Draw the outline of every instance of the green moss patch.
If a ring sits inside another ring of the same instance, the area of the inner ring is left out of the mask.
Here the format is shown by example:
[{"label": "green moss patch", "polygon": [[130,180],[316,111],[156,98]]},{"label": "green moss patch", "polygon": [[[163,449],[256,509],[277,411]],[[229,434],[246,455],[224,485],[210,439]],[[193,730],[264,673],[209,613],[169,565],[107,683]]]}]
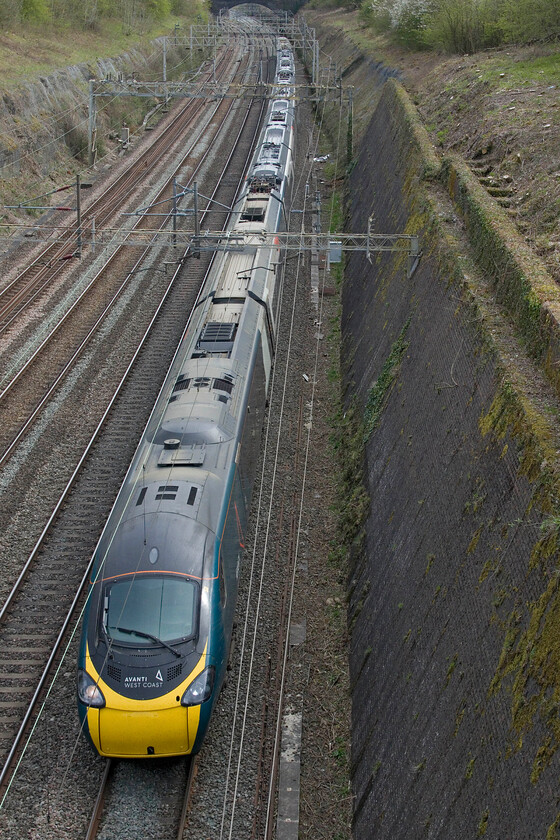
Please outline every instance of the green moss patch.
[{"label": "green moss patch", "polygon": [[408,342],[404,340],[410,322],[407,322],[401,331],[397,340],[393,345],[390,353],[384,364],[380,375],[370,390],[364,413],[364,443],[368,440],[374,430],[378,425],[383,408],[396,379],[402,358],[408,347]]},{"label": "green moss patch", "polygon": [[540,260],[517,233],[504,210],[492,199],[463,162],[457,158],[448,157],[444,161],[441,172],[442,180],[466,223],[469,238],[478,264],[490,279],[495,290],[497,302],[505,308],[515,324],[528,351],[542,367],[556,391],[560,394],[560,292]]}]

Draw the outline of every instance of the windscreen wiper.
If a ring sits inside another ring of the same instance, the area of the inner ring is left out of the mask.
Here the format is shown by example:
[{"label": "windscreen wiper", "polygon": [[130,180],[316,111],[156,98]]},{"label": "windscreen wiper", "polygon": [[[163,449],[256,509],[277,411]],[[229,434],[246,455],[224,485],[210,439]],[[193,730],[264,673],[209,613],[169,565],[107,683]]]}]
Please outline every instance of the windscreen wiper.
[{"label": "windscreen wiper", "polygon": [[146,632],[134,629],[130,629],[118,626],[114,628],[118,631],[129,634],[134,634],[151,640],[161,645],[169,650],[176,656],[180,658],[181,654],[170,645],[156,636]]}]

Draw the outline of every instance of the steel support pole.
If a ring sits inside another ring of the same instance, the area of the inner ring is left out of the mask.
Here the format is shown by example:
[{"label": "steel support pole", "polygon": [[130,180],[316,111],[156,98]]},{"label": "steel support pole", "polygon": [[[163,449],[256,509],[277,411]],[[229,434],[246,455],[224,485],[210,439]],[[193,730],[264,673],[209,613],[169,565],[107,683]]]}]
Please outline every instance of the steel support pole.
[{"label": "steel support pole", "polygon": [[173,179],[173,203],[172,218],[173,232],[172,243],[173,247],[176,247],[177,241],[176,235],[177,227],[177,184],[175,176]]},{"label": "steel support pole", "polygon": [[88,118],[88,162],[89,166],[93,166],[95,153],[94,148],[95,124],[96,115],[95,114],[95,100],[93,84],[94,86],[94,79],[89,79],[89,95]]},{"label": "steel support pole", "polygon": [[200,233],[200,224],[198,212],[198,191],[197,182],[194,182],[193,186],[194,204],[194,217],[195,239],[193,243],[194,249],[193,256],[199,259],[200,257],[200,245],[199,241]]},{"label": "steel support pole", "polygon": [[167,84],[167,36],[164,36],[163,41],[163,82],[165,90],[165,105],[167,105],[169,100]]},{"label": "steel support pole", "polygon": [[[347,160],[350,165],[353,158],[353,90],[350,86],[348,90],[349,98],[349,103],[348,107],[349,111],[348,116],[347,145]],[[341,92],[342,90],[342,84],[341,86]]]},{"label": "steel support pole", "polygon": [[80,174],[78,173],[76,177],[76,203],[77,225],[77,250],[78,258],[82,258],[82,240],[81,217],[81,195]]}]

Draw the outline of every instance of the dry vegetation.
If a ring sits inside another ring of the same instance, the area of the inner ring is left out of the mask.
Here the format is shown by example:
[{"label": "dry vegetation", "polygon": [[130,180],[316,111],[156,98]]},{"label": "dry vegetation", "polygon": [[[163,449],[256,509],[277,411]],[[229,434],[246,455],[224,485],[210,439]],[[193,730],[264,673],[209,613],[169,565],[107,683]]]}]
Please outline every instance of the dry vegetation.
[{"label": "dry vegetation", "polygon": [[560,51],[556,42],[482,52],[458,57],[441,56],[384,49],[384,60],[401,68],[404,83],[412,95],[434,143],[442,153],[453,153],[463,157],[479,177],[486,188],[507,211],[518,228],[544,260],[555,279],[560,280]]},{"label": "dry vegetation", "polygon": [[560,43],[552,40],[525,45],[490,49],[469,55],[451,56],[428,51],[412,52],[391,44],[386,36],[375,35],[364,24],[358,12],[332,11],[313,13],[309,22],[333,33],[342,31],[365,54],[386,66],[400,71],[401,80],[413,98],[435,145],[441,154],[455,154],[464,158],[491,194],[504,206],[519,230],[544,260],[555,279],[560,278]]}]

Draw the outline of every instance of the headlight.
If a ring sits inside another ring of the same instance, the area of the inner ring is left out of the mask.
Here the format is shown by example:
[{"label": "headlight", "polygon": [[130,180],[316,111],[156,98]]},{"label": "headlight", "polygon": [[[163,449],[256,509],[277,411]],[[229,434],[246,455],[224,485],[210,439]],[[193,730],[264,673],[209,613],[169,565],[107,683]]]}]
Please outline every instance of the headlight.
[{"label": "headlight", "polygon": [[210,696],[213,689],[215,677],[215,670],[214,666],[210,666],[198,675],[184,693],[180,703],[185,706],[198,705],[207,700]]},{"label": "headlight", "polygon": [[105,706],[105,699],[101,691],[92,678],[83,670],[78,670],[78,696],[81,702],[86,705],[99,708]]}]

